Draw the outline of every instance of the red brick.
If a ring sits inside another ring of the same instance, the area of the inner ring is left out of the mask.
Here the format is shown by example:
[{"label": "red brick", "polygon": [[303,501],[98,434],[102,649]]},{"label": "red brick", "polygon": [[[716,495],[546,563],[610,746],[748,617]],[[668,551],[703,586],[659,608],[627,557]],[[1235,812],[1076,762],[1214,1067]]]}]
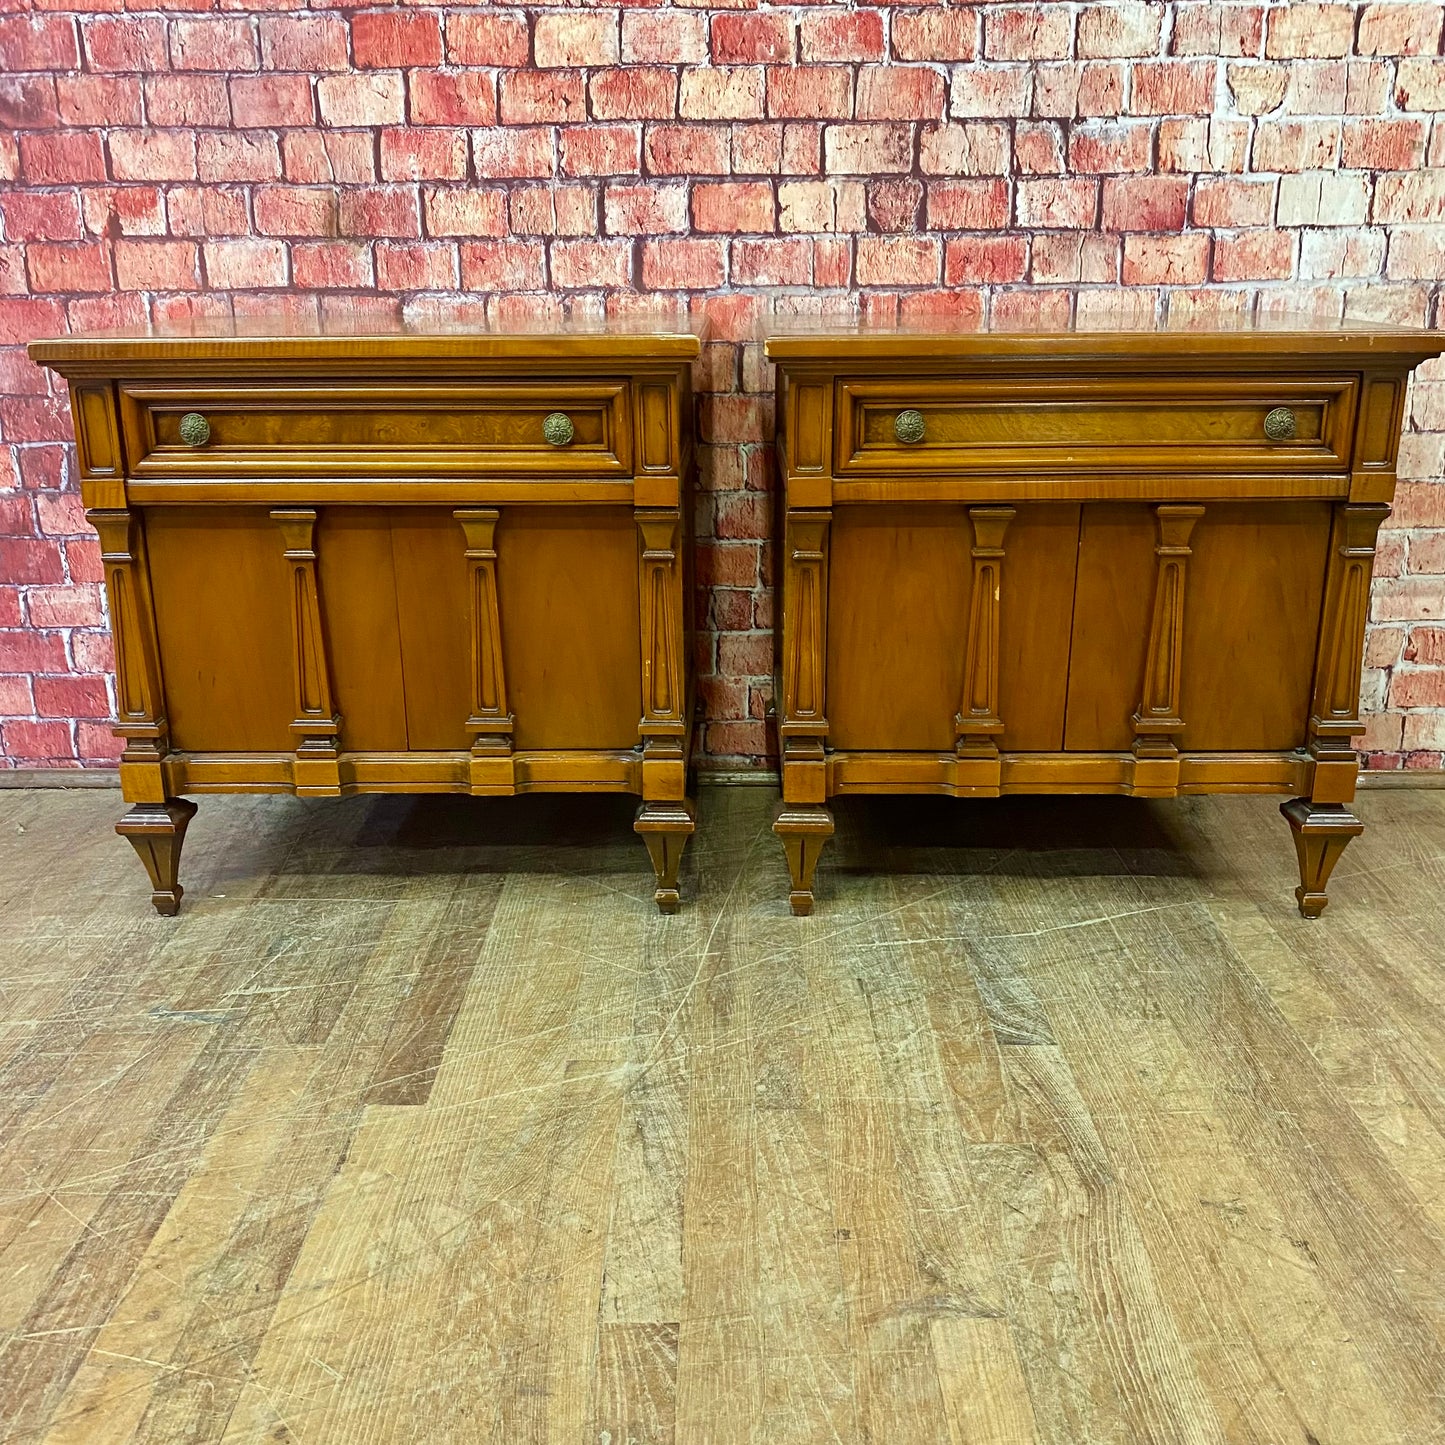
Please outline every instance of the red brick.
[{"label": "red brick", "polygon": [[672,70],[663,68],[628,67],[598,71],[591,76],[589,84],[593,117],[598,120],[640,119],[669,119],[675,114],[677,100],[677,80]]},{"label": "red brick", "polygon": [[648,290],[711,290],[722,286],[725,278],[725,242],[705,240],[661,240],[645,242],[642,247],[641,263],[642,285]]},{"label": "red brick", "polygon": [[1341,162],[1345,167],[1376,170],[1411,170],[1420,166],[1424,160],[1425,124],[1420,120],[1392,119],[1348,119],[1343,124]]},{"label": "red brick", "polygon": [[1389,704],[1395,708],[1423,708],[1438,709],[1445,708],[1445,668],[1399,668],[1392,672],[1389,689]]},{"label": "red brick", "polygon": [[912,169],[912,132],[909,126],[900,124],[868,123],[828,126],[824,132],[825,168],[829,174],[853,174],[866,175],[907,172]]},{"label": "red brick", "polygon": [[64,569],[60,544],[52,541],[35,538],[0,538],[0,575],[8,583],[21,585],[55,583],[64,580]]},{"label": "red brick", "polygon": [[1198,226],[1227,228],[1268,225],[1273,217],[1276,183],[1272,181],[1201,178],[1196,185],[1193,202],[1193,222]]},{"label": "red brick", "polygon": [[555,122],[582,121],[585,117],[585,99],[583,77],[579,72],[549,71],[507,71],[501,76],[500,117],[505,125],[522,125]]},{"label": "red brick", "polygon": [[535,21],[533,44],[535,62],[539,67],[556,68],[589,67],[615,65],[620,60],[618,12],[584,13],[567,11],[539,13]]},{"label": "red brick", "polygon": [[438,290],[455,290],[459,278],[455,247],[449,244],[413,244],[382,242],[377,245],[375,255],[378,285],[387,291]]},{"label": "red brick", "polygon": [[9,720],[0,725],[0,749],[6,757],[21,763],[47,762],[72,759],[75,754],[68,723],[57,721],[42,721]]},{"label": "red brick", "polygon": [[1026,275],[1027,239],[1019,235],[977,235],[948,240],[945,247],[944,282],[949,287],[973,284],[996,284],[1022,281]]},{"label": "red brick", "polygon": [[858,239],[856,261],[857,282],[861,286],[883,286],[887,287],[937,285],[941,274],[942,248],[938,238],[927,236],[865,236]]},{"label": "red brick", "polygon": [[1095,226],[1099,186],[1097,181],[1082,179],[1019,180],[1017,187],[1017,212],[1019,225],[1056,229],[1086,229]]},{"label": "red brick", "polygon": [[887,233],[913,232],[918,229],[923,197],[923,185],[915,179],[875,179],[868,182],[866,188],[867,213],[874,230]]},{"label": "red brick", "polygon": [[1163,61],[1139,63],[1133,67],[1131,109],[1134,114],[1151,115],[1210,114],[1214,105],[1215,67],[1213,61]]},{"label": "red brick", "polygon": [[786,64],[793,60],[793,22],[789,15],[777,12],[717,13],[711,20],[711,54],[713,61],[721,65]]},{"label": "red brick", "polygon": [[553,285],[565,289],[585,289],[628,286],[631,278],[631,243],[623,241],[577,240],[557,240],[551,244],[551,277]]},{"label": "red brick", "polygon": [[342,236],[413,238],[420,236],[420,212],[418,195],[414,188],[405,186],[388,186],[373,188],[341,190],[339,198],[339,231]]},{"label": "red brick", "polygon": [[1097,124],[1075,127],[1070,133],[1068,147],[1069,168],[1073,171],[1091,174],[1112,174],[1149,171],[1151,164],[1152,132],[1148,123],[1121,122],[1116,124]]},{"label": "red brick", "polygon": [[137,126],[142,123],[141,83],[135,78],[98,75],[69,75],[56,78],[57,104],[60,121],[69,125]]},{"label": "red brick", "polygon": [[314,98],[309,76],[267,74],[252,76],[236,76],[229,81],[232,114],[236,125],[244,127],[284,127],[313,125],[316,118]]},{"label": "red brick", "polygon": [[462,284],[467,290],[498,291],[516,291],[539,290],[544,289],[544,247],[539,243],[498,241],[465,243],[460,247]]},{"label": "red brick", "polygon": [[1376,182],[1373,219],[1378,222],[1437,222],[1445,217],[1445,169],[1431,169],[1402,174],[1383,174]]},{"label": "red brick", "polygon": [[229,126],[231,118],[229,92],[225,78],[211,75],[178,74],[147,77],[144,83],[147,123],[166,127]]},{"label": "red brick", "polygon": [[496,86],[495,78],[490,73],[473,71],[415,71],[409,75],[409,114],[413,124],[428,126],[466,126],[495,124],[497,119]]},{"label": "red brick", "polygon": [[693,64],[703,61],[707,55],[706,19],[702,16],[675,11],[623,11],[621,30],[621,59],[627,63],[664,64]]},{"label": "red brick", "polygon": [[[800,57],[807,62],[882,60],[885,53],[882,15],[875,10],[833,12],[824,10],[804,12],[800,24]],[[911,17],[899,12],[893,20],[895,37],[901,22]]]},{"label": "red brick", "polygon": [[259,49],[256,30],[249,18],[231,18],[191,18],[175,20],[171,23],[170,40],[171,63],[177,69],[228,72],[258,69]]},{"label": "red brick", "polygon": [[526,20],[519,15],[451,13],[446,18],[446,42],[448,59],[453,63],[470,66],[518,67],[527,65],[529,58],[529,38]]},{"label": "red brick", "polygon": [[953,70],[950,94],[950,113],[954,118],[975,117],[1013,117],[1027,114],[1031,89],[1031,74],[1027,66],[959,66]]},{"label": "red brick", "polygon": [[[78,633],[73,635],[71,643],[77,671],[109,673],[114,671],[115,665],[112,639],[108,633]],[[53,668],[38,668],[34,670],[57,670]],[[4,650],[0,649],[0,658]]]},{"label": "red brick", "polygon": [[93,676],[41,676],[34,679],[35,713],[41,717],[64,718],[105,718],[110,716],[110,704],[104,679]]},{"label": "red brick", "polygon": [[984,35],[983,54],[990,60],[1019,60],[1067,58],[1071,50],[1073,22],[1069,7],[1048,4],[1028,6],[1001,6],[984,11]]},{"label": "red brick", "polygon": [[314,15],[300,16],[263,15],[259,17],[259,38],[262,62],[268,70],[311,73],[346,70],[349,65],[347,25],[338,15]]},{"label": "red brick", "polygon": [[78,756],[87,764],[113,764],[119,762],[126,743],[112,734],[109,725],[80,720],[76,727]]},{"label": "red brick", "polygon": [[1077,53],[1080,58],[1139,57],[1155,55],[1159,51],[1165,7],[1161,4],[1123,3],[1089,6],[1080,13],[1077,40]]},{"label": "red brick", "polygon": [[74,191],[49,194],[14,191],[8,194],[0,192],[0,215],[3,219],[5,236],[12,241],[79,239],[82,233],[79,198]]},{"label": "red brick", "polygon": [[694,229],[704,232],[769,233],[775,230],[775,203],[772,185],[762,182],[737,182],[720,184],[698,184],[694,186],[692,200]]},{"label": "red brick", "polygon": [[682,70],[679,97],[679,115],[685,119],[758,119],[764,115],[764,71],[760,68],[742,67],[701,69],[690,68]]},{"label": "red brick", "polygon": [[0,126],[8,130],[49,129],[59,122],[59,114],[55,79],[49,75],[12,76],[0,75]]},{"label": "red brick", "polygon": [[560,163],[563,174],[578,176],[636,174],[641,168],[641,128],[634,125],[595,125],[565,129],[560,132]]},{"label": "red brick", "polygon": [[32,291],[36,293],[59,292],[109,291],[113,287],[108,247],[100,242],[57,244],[33,242],[27,247],[27,267]]},{"label": "red brick", "polygon": [[[926,61],[930,62],[971,61],[978,57],[978,11],[971,7],[957,10],[896,11],[892,23],[892,42],[894,57],[904,61]],[[862,54],[859,59],[874,58]]]},{"label": "red brick", "polygon": [[43,71],[66,71],[79,68],[79,52],[76,23],[73,17],[66,15],[0,17],[0,72]]},{"label": "red brick", "polygon": [[427,233],[436,236],[472,236],[503,237],[507,234],[506,192],[499,190],[463,187],[459,188],[428,188],[423,195]]},{"label": "red brick", "polygon": [[398,69],[439,65],[444,57],[439,15],[432,12],[410,12],[394,9],[357,14],[351,21],[353,60],[358,67],[368,69]]},{"label": "red brick", "polygon": [[626,185],[607,187],[604,197],[605,230],[612,235],[650,235],[685,232],[688,228],[688,199],[686,187],[679,185]]},{"label": "red brick", "polygon": [[942,73],[925,67],[883,66],[864,66],[858,76],[856,113],[859,120],[898,119],[932,119],[943,116],[945,106],[945,91]]},{"label": "red brick", "polygon": [[1129,285],[1201,285],[1207,277],[1209,258],[1209,237],[1200,231],[1163,236],[1127,235],[1124,239],[1122,280]]},{"label": "red brick", "polygon": [[[7,675],[0,677],[0,716],[22,716],[34,712],[34,702],[30,676]],[[7,605],[0,604],[0,619],[9,622]],[[18,599],[18,592],[14,589],[7,589],[11,598]],[[737,595],[750,597],[750,593]]]},{"label": "red brick", "polygon": [[289,132],[282,137],[283,172],[287,180],[305,184],[330,183],[364,183],[375,179],[374,139],[369,132],[353,131]]},{"label": "red brick", "polygon": [[1052,121],[1037,122],[1021,122],[1016,125],[1014,135],[1014,152],[1016,168],[1020,175],[1062,174],[1065,168],[1063,135],[1061,125]]},{"label": "red brick", "polygon": [[197,168],[199,180],[206,181],[237,182],[275,180],[282,176],[282,168],[278,144],[274,135],[268,132],[233,131],[216,133],[201,132],[197,146]]},{"label": "red brick", "polygon": [[111,161],[111,175],[121,181],[184,180],[196,178],[196,137],[192,132],[157,130],[117,130],[110,133],[108,141]]},{"label": "red brick", "polygon": [[1166,176],[1148,176],[1118,180],[1109,178],[1103,182],[1102,226],[1104,230],[1133,231],[1173,231],[1183,228],[1189,193],[1189,183],[1186,179]]},{"label": "red brick", "polygon": [[286,248],[279,240],[248,239],[208,241],[203,244],[202,251],[208,285],[220,289],[254,289],[285,286],[287,278]]},{"label": "red brick", "polygon": [[1294,236],[1290,231],[1261,231],[1244,232],[1237,236],[1219,236],[1214,245],[1213,278],[1217,281],[1232,281],[1287,278],[1292,274],[1294,259]]},{"label": "red brick", "polygon": [[808,286],[813,280],[813,247],[811,241],[795,238],[782,239],[740,240],[732,243],[731,262],[732,284],[746,286]]},{"label": "red brick", "polygon": [[783,148],[784,126],[776,122],[766,123],[740,123],[732,126],[732,168],[734,175],[777,175],[783,170]]},{"label": "red brick", "polygon": [[39,673],[63,673],[68,670],[62,638],[57,632],[0,631],[0,672],[32,674]]},{"label": "red brick", "polygon": [[404,115],[404,81],[399,72],[379,72],[367,74],[322,75],[316,84],[322,122],[330,126],[376,126],[402,123]]},{"label": "red brick", "polygon": [[1355,15],[1352,7],[1341,4],[1319,4],[1293,3],[1269,10],[1265,54],[1275,58],[1313,58],[1348,55],[1354,40]]},{"label": "red brick", "polygon": [[242,234],[248,231],[246,211],[246,193],[244,189],[205,186],[201,187],[172,187],[167,194],[167,214],[170,230],[176,236],[210,237]]},{"label": "red brick", "polygon": [[103,180],[106,176],[105,162],[99,135],[92,131],[75,133],[53,132],[20,135],[19,141],[22,175],[27,184],[44,186]]},{"label": "red brick", "polygon": [[845,119],[851,116],[853,107],[853,74],[850,68],[838,66],[771,67],[767,73],[767,111],[772,117],[814,119]]},{"label": "red brick", "polygon": [[[1040,65],[1035,70],[1033,110],[1037,116],[1064,119],[1075,117],[1115,117],[1123,112],[1125,71],[1121,64],[1109,62],[1089,62],[1080,64],[1068,63]],[[958,100],[955,92],[954,113],[958,114]]]},{"label": "red brick", "polygon": [[711,126],[659,126],[647,127],[644,142],[644,159],[648,171],[656,175],[726,175],[730,168],[729,134],[726,128]]},{"label": "red brick", "polygon": [[555,165],[555,151],[551,132],[546,129],[476,129],[470,134],[475,169],[480,180],[549,177]]},{"label": "red brick", "polygon": [[197,246],[192,242],[163,240],[133,240],[121,239],[114,243],[117,283],[125,289],[178,291],[198,289],[200,283]]},{"label": "red brick", "polygon": [[1341,125],[1339,121],[1261,121],[1256,132],[1252,155],[1253,170],[1291,172],[1333,168],[1340,149]]},{"label": "red brick", "polygon": [[1259,54],[1262,45],[1264,9],[1261,5],[1221,5],[1213,3],[1179,4],[1175,10],[1171,49],[1175,55],[1195,55],[1243,56]]},{"label": "red brick", "polygon": [[385,180],[461,180],[467,174],[467,137],[464,129],[439,127],[419,128],[386,128],[381,132],[379,152],[381,177]]},{"label": "red brick", "polygon": [[159,16],[127,15],[123,17],[91,17],[82,21],[81,32],[87,60],[91,69],[104,72],[137,72],[149,74],[170,68],[166,23]]},{"label": "red brick", "polygon": [[1402,110],[1414,112],[1445,110],[1445,60],[1423,59],[1409,59],[1398,62],[1395,96],[1396,102]]},{"label": "red brick", "polygon": [[858,182],[818,181],[796,181],[783,183],[778,190],[779,212],[779,230],[786,232],[826,232],[863,230],[866,225],[864,186]]},{"label": "red brick", "polygon": [[1410,629],[1403,653],[1405,659],[1422,665],[1438,667],[1445,666],[1445,626],[1421,626]]},{"label": "red brick", "polygon": [[931,181],[927,189],[927,209],[928,227],[932,230],[981,230],[999,228],[1007,225],[1009,216],[1009,192],[1007,182],[1002,180],[961,180],[957,181]]},{"label": "red brick", "polygon": [[339,241],[297,242],[291,249],[294,282],[298,287],[320,289],[368,287],[374,284],[373,260],[369,244]]}]

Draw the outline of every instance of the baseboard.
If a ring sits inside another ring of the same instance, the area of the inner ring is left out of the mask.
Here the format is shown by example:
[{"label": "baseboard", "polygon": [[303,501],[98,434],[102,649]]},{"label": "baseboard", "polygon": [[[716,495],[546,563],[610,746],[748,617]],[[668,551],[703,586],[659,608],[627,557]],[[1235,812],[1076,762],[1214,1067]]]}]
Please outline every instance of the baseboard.
[{"label": "baseboard", "polygon": [[[93,767],[89,768],[38,768],[0,769],[0,789],[81,788],[119,788],[118,769]],[[1360,774],[1359,785],[1361,789],[1445,789],[1445,769],[1407,769],[1387,771],[1365,771]],[[699,769],[699,782],[707,785],[780,787],[779,774],[774,770],[711,770]]]}]

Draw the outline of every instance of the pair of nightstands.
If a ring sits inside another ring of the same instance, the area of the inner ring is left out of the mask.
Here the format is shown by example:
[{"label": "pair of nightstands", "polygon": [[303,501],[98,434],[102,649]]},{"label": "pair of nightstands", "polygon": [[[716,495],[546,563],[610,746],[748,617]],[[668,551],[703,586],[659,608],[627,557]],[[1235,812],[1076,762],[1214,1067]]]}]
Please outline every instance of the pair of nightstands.
[{"label": "pair of nightstands", "polygon": [[[816,327],[766,338],[777,367],[781,616],[775,694],[784,797],[774,824],[789,859],[793,911],[810,912],[815,864],[834,826],[827,802],[840,793],[1109,793],[1154,797],[1210,792],[1281,793],[1300,859],[1300,911],[1319,914],[1333,863],[1361,825],[1353,814],[1360,669],[1375,534],[1390,505],[1407,373],[1441,348],[1429,333],[1379,327],[999,334]],[[696,819],[689,791],[695,717],[691,672],[692,332],[611,328],[558,335],[490,332],[288,335],[244,332],[75,337],[32,344],[31,356],[69,377],[84,500],[100,535],[115,643],[122,786],[132,808],[118,826],[147,863],[159,911],[177,911],[179,853],[196,792],[634,792],[663,911],[678,907],[678,865]]]}]

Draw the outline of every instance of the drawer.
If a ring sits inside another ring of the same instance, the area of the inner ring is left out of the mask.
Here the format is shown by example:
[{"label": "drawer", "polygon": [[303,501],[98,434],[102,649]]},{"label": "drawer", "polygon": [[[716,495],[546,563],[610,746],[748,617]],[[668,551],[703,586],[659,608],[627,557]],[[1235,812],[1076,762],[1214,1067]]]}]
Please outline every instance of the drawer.
[{"label": "drawer", "polygon": [[835,440],[836,475],[970,471],[1088,472],[1336,472],[1348,469],[1357,386],[1354,375],[1287,379],[1204,377],[1090,380],[992,377],[983,382],[934,376],[841,379],[837,384]]},{"label": "drawer", "polygon": [[465,386],[327,386],[301,383],[270,386],[179,386],[130,384],[121,387],[122,425],[133,477],[188,477],[457,476],[492,474],[536,479],[629,476],[633,467],[628,384],[625,380],[574,379]]}]

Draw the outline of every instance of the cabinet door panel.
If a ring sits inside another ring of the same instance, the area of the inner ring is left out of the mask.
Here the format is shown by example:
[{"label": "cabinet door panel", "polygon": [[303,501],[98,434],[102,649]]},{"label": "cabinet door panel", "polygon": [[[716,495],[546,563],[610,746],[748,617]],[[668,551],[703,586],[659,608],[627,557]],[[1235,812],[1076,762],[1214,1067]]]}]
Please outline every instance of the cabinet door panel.
[{"label": "cabinet door panel", "polygon": [[1316,637],[1319,629],[1329,539],[1331,504],[1324,502],[1278,502],[1211,504],[1194,531],[1186,594],[1181,680],[1181,714],[1186,724],[1181,743],[1188,751],[1286,750],[1306,741]]},{"label": "cabinet door panel", "polygon": [[1156,572],[1157,525],[1152,509],[1143,504],[1086,504],[1081,519],[1070,659],[1065,748],[1084,751],[1121,751],[1132,747],[1135,735],[1131,719],[1140,703]]},{"label": "cabinet door panel", "polygon": [[518,750],[558,748],[621,749],[636,747],[641,716],[641,646],[638,596],[639,538],[632,509],[524,507],[503,508],[496,535],[498,588],[508,700],[515,717],[515,744]]},{"label": "cabinet door panel", "polygon": [[[961,702],[971,596],[973,529],[965,505],[911,505],[837,508],[830,541],[827,711],[831,744],[839,749],[949,751],[956,745],[954,720]],[[1079,507],[1072,504],[1021,505],[1005,534],[999,616],[1001,749],[1049,750],[1061,747]]]},{"label": "cabinet door panel", "polygon": [[321,598],[331,665],[334,701],[341,718],[340,748],[345,751],[405,751],[408,738],[389,510],[377,508],[332,507],[322,510],[316,531]]},{"label": "cabinet door panel", "polygon": [[170,507],[148,509],[144,520],[172,746],[179,751],[289,752],[295,745],[289,730],[294,708],[288,575],[281,532],[266,510]]}]

